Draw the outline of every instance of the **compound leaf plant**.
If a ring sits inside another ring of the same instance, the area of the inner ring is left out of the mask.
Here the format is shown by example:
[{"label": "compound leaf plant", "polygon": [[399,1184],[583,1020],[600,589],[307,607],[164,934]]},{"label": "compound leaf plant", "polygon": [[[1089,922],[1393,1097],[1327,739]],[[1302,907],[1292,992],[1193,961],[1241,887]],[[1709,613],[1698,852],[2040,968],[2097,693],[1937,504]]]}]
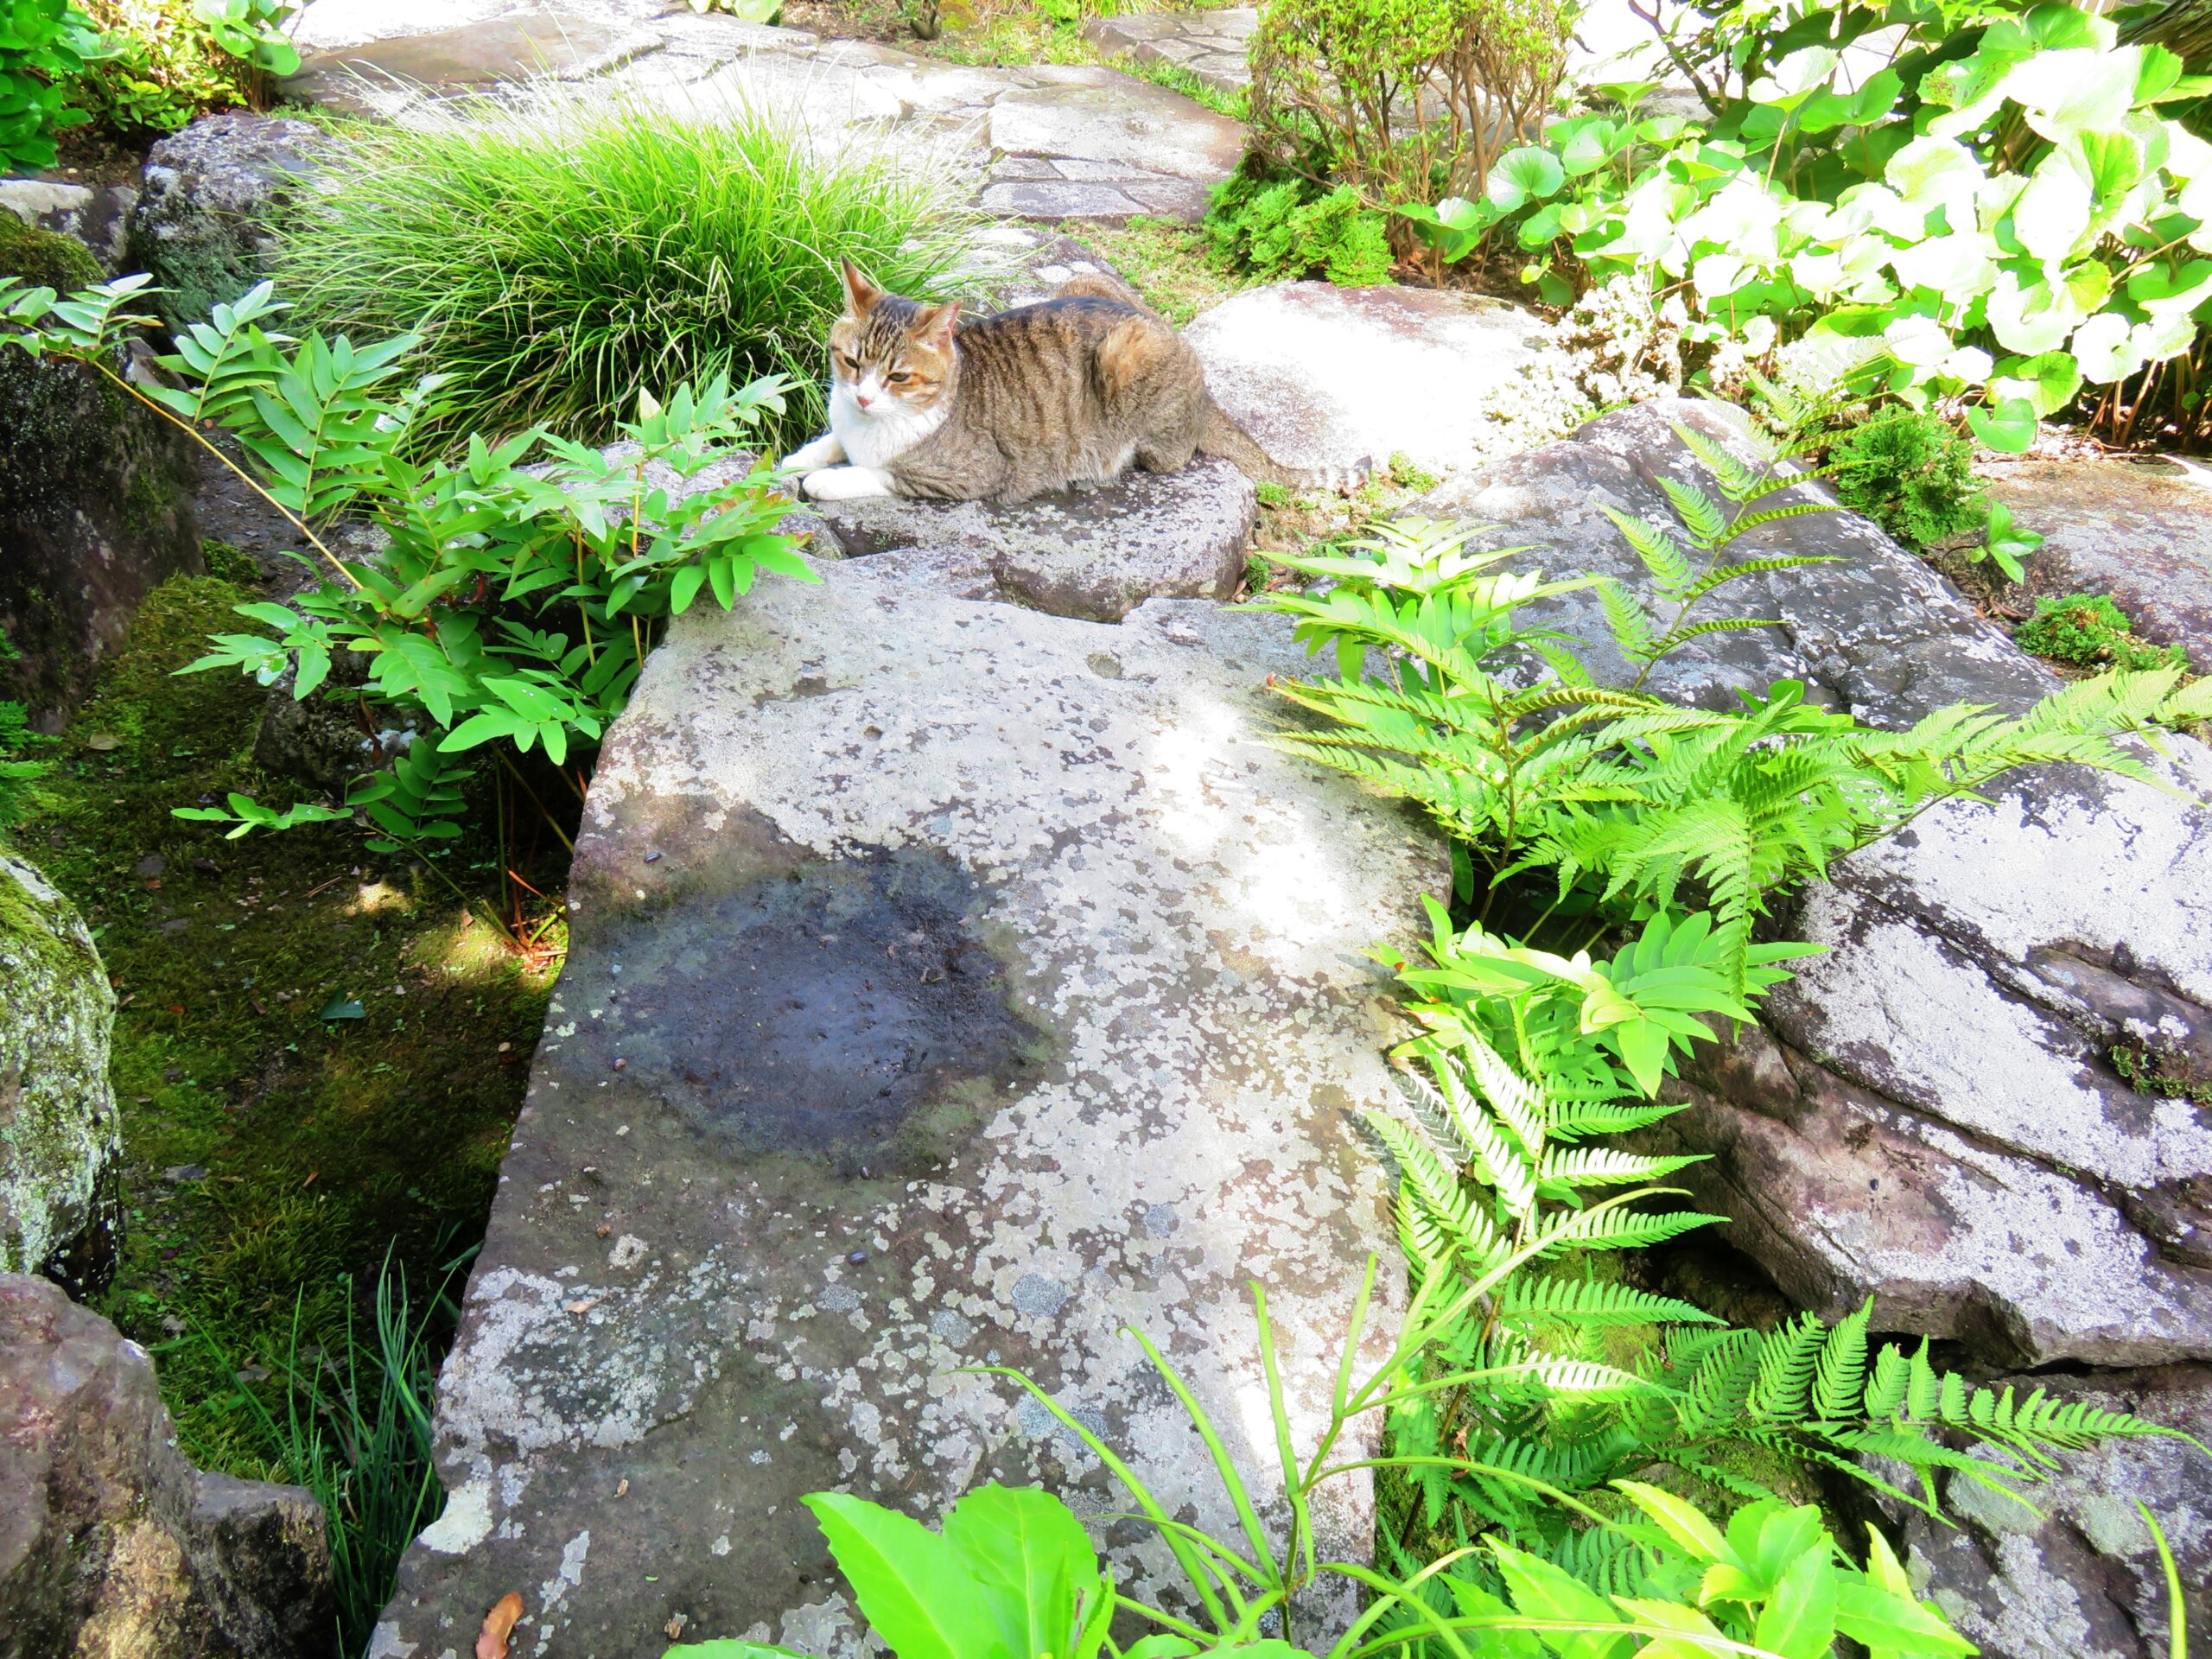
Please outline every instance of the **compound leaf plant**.
[{"label": "compound leaf plant", "polygon": [[[652,643],[704,592],[728,609],[763,572],[812,581],[797,537],[780,529],[790,505],[771,467],[732,452],[760,420],[781,409],[781,381],[680,386],[664,404],[644,394],[617,447],[602,452],[536,427],[495,442],[474,435],[457,459],[416,438],[442,409],[440,377],[401,378],[410,337],[362,344],[313,332],[296,340],[274,327],[283,308],[266,283],[176,334],[175,353],[158,360],[177,384],[127,378],[118,369],[118,344],[157,320],[128,308],[152,292],[145,276],[126,276],[69,296],[0,280],[0,345],[79,362],[207,443],[203,426],[226,428],[247,456],[246,467],[214,450],[289,519],[321,582],[285,604],[257,601],[238,608],[259,631],[219,634],[186,672],[235,668],[271,685],[289,676],[294,698],[330,696],[376,706],[372,728],[401,732],[346,799],[373,824],[377,850],[418,849],[455,835],[470,757],[537,753],[581,793],[575,767],[625,703]],[[348,814],[305,803],[281,811],[236,795],[222,806],[181,809],[181,816],[229,824],[231,836]],[[366,658],[366,675],[333,680],[340,652]]]}]

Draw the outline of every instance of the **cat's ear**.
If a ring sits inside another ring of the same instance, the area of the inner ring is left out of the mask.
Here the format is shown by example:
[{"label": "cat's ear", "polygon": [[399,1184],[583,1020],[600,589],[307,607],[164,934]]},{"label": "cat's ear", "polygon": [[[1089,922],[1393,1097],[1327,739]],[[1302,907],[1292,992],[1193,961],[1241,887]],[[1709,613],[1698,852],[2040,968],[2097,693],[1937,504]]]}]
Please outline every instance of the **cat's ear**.
[{"label": "cat's ear", "polygon": [[962,302],[957,299],[925,308],[918,314],[912,333],[918,340],[941,351],[950,349],[953,339],[957,320]]},{"label": "cat's ear", "polygon": [[849,257],[841,257],[841,272],[848,313],[856,319],[865,318],[882,296],[884,291],[872,283]]}]

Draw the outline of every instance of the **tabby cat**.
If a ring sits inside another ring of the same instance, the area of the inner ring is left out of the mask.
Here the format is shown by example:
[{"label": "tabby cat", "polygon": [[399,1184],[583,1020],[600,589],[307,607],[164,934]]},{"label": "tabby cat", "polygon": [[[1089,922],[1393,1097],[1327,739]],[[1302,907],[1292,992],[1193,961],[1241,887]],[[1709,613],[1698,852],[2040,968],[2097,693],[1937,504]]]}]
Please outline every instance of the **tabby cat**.
[{"label": "tabby cat", "polygon": [[1148,472],[1176,472],[1199,453],[1224,457],[1255,479],[1279,477],[1263,450],[1224,413],[1207,391],[1197,353],[1124,285],[1110,276],[1077,276],[1046,301],[962,322],[959,301],[928,305],[882,291],[848,260],[842,265],[847,309],[831,328],[830,431],[787,456],[810,498],[829,502],[893,494],[930,499],[1018,502],[1079,482],[1110,480],[1134,465]]}]

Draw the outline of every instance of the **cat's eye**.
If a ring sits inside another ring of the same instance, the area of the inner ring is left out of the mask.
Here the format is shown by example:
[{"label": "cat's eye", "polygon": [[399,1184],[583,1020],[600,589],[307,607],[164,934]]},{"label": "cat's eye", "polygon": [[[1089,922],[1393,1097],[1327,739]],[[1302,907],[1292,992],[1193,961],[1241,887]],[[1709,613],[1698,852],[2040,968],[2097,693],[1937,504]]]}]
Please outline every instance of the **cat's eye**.
[{"label": "cat's eye", "polygon": [[893,372],[886,377],[890,384],[896,385],[906,383],[913,378],[909,371],[899,370]]},{"label": "cat's eye", "polygon": [[859,366],[857,360],[847,353],[840,352],[836,355],[836,360],[839,365],[849,372],[857,372]]}]

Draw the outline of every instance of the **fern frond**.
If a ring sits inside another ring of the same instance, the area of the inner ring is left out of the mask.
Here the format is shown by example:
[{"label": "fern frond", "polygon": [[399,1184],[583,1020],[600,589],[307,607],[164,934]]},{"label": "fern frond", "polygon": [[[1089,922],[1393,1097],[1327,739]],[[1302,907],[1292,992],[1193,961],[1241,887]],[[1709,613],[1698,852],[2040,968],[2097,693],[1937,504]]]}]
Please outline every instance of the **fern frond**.
[{"label": "fern frond", "polygon": [[1583,1327],[1605,1328],[1658,1323],[1720,1325],[1720,1319],[1688,1302],[1618,1283],[1594,1282],[1560,1278],[1541,1279],[1516,1276],[1500,1287],[1495,1306],[1501,1319],[1555,1321]]},{"label": "fern frond", "polygon": [[1822,1422],[1840,1422],[1853,1417],[1865,1380],[1868,1344],[1866,1333],[1873,1304],[1871,1295],[1859,1308],[1842,1319],[1827,1334],[1818,1357],[1811,1401],[1812,1416]]},{"label": "fern frond", "polygon": [[1771,1423],[1795,1424],[1805,1418],[1818,1362],[1827,1332],[1824,1324],[1811,1314],[1803,1314],[1765,1335],[1760,1348],[1757,1381],[1746,1404],[1756,1418]]}]

